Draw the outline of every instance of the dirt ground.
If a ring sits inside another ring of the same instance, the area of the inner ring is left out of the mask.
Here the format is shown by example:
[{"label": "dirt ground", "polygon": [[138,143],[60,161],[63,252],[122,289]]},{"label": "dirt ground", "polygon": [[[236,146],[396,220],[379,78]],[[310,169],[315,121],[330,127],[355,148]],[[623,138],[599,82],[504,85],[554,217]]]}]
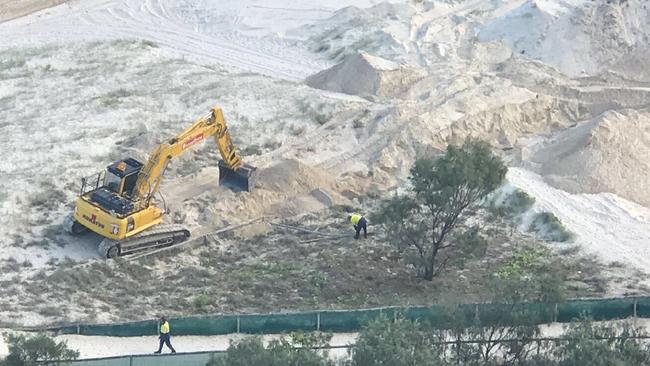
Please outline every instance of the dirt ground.
[{"label": "dirt ground", "polygon": [[2,22],[24,16],[34,12],[64,3],[69,0],[0,0],[0,22]]},{"label": "dirt ground", "polygon": [[[229,232],[191,248],[177,248],[133,260],[126,258],[114,261],[65,262],[54,263],[47,269],[34,270],[33,275],[0,283],[0,305],[5,311],[20,315],[12,317],[18,323],[65,323],[77,321],[101,322],[148,319],[164,312],[172,316],[217,313],[253,313],[383,306],[491,301],[488,281],[519,249],[540,247],[540,241],[521,233],[503,221],[486,228],[490,238],[487,253],[483,256],[466,260],[430,282],[421,280],[407,258],[386,242],[379,228],[371,225],[369,239],[353,240],[353,230],[341,219],[344,209],[335,208],[286,220],[281,224],[304,228],[321,234],[308,233],[266,223],[257,228],[248,227],[244,232]],[[562,263],[560,267],[567,273],[566,286],[570,297],[602,297],[610,279],[633,295],[643,290],[637,284],[601,271],[602,266],[584,258],[568,243],[548,254]]]}]

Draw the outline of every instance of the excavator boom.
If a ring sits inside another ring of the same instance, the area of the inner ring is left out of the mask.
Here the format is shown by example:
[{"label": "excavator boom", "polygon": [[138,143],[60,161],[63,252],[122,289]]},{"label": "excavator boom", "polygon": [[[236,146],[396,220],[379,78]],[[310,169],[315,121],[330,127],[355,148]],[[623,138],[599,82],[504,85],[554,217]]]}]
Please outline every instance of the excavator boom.
[{"label": "excavator boom", "polygon": [[219,183],[237,191],[248,191],[250,177],[255,168],[244,164],[233,143],[222,113],[220,108],[214,107],[209,114],[198,119],[188,128],[167,142],[159,145],[152,153],[139,175],[135,191],[136,197],[141,198],[147,201],[157,192],[165,169],[171,159],[181,154],[189,148],[206,139],[213,136],[222,158],[219,162]]}]

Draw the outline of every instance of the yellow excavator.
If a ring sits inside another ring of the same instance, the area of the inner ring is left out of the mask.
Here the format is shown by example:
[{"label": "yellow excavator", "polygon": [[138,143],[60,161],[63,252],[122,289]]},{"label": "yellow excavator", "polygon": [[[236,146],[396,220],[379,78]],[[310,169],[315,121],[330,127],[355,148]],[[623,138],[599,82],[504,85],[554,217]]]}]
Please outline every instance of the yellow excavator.
[{"label": "yellow excavator", "polygon": [[160,225],[166,212],[165,207],[158,207],[154,198],[159,189],[165,170],[170,161],[201,141],[213,136],[222,158],[218,163],[219,169],[219,184],[237,191],[249,191],[249,180],[255,168],[243,162],[232,142],[221,108],[213,107],[209,114],[200,118],[188,128],[175,137],[158,145],[151,153],[144,164],[133,158],[128,158],[110,164],[106,170],[87,178],[82,178],[80,191],[73,214],[64,219],[64,227],[69,233],[78,234],[90,230],[104,237],[99,246],[100,255],[110,258],[172,245],[186,240],[191,236],[188,229],[180,225]]}]

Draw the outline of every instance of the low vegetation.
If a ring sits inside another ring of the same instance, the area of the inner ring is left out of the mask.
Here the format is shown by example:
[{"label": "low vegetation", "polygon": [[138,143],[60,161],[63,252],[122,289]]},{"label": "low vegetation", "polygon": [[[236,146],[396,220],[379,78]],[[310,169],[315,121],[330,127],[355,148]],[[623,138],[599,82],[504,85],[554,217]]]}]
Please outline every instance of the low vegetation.
[{"label": "low vegetation", "polygon": [[530,230],[536,232],[539,236],[545,240],[559,242],[564,242],[572,240],[574,238],[574,234],[567,230],[558,218],[553,213],[547,212],[541,212],[535,216],[530,226]]},{"label": "low vegetation", "polygon": [[512,219],[516,219],[522,214],[529,210],[535,204],[535,199],[519,188],[516,188],[511,191],[500,191],[493,194],[488,198],[485,205],[491,213]]},{"label": "low vegetation", "polygon": [[355,344],[349,350],[348,357],[334,360],[327,352],[309,347],[296,349],[297,344],[286,338],[274,340],[266,348],[259,337],[249,337],[233,343],[224,354],[216,354],[205,366],[271,365],[332,366],[408,366],[412,365],[425,366],[489,366],[506,365],[529,366],[572,366],[581,365],[600,366],[623,365],[650,365],[650,347],[647,340],[648,335],[643,329],[626,322],[614,324],[597,324],[586,318],[577,320],[566,327],[562,335],[554,339],[540,337],[538,326],[524,325],[513,328],[500,326],[485,327],[464,325],[449,329],[435,329],[428,324],[402,318],[392,319],[383,317],[366,323]]},{"label": "low vegetation", "polygon": [[79,356],[79,352],[68,348],[66,341],[57,342],[46,335],[40,334],[30,336],[5,333],[3,336],[8,348],[8,354],[6,358],[0,362],[0,366],[33,366],[41,363],[45,361],[60,360],[76,360]]},{"label": "low vegetation", "polygon": [[207,366],[242,366],[257,365],[280,366],[336,366],[335,362],[328,358],[328,351],[318,352],[312,348],[326,346],[331,338],[331,335],[318,333],[308,334],[297,333],[292,335],[288,338],[283,337],[271,341],[265,348],[260,337],[248,337],[236,342],[232,342],[228,350],[224,356],[220,357],[213,357],[207,364]]}]

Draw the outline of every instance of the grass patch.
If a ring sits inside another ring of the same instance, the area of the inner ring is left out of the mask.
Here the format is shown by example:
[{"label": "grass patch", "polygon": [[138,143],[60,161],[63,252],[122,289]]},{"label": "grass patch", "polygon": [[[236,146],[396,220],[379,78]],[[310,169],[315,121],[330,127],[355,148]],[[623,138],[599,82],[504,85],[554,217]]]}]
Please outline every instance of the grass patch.
[{"label": "grass patch", "polygon": [[[68,260],[52,261],[55,271],[39,271],[21,282],[21,302],[16,304],[16,311],[51,313],[51,322],[63,320],[67,309],[83,308],[82,314],[101,313],[124,321],[145,319],[154,314],[177,316],[204,313],[248,313],[383,306],[417,304],[435,304],[447,299],[457,299],[468,303],[489,300],[486,283],[500,271],[507,274],[525,275],[539,268],[549,268],[548,273],[574,273],[570,280],[586,282],[590,287],[572,287],[572,296],[592,296],[594,273],[585,278],[578,273],[589,274],[580,264],[556,264],[559,258],[552,250],[531,256],[529,251],[539,247],[539,242],[528,235],[503,229],[496,230],[484,239],[488,241],[485,255],[466,259],[462,267],[450,271],[448,276],[437,277],[431,282],[419,280],[405,258],[391,245],[384,241],[380,227],[370,225],[372,237],[366,240],[353,240],[354,232],[342,217],[353,208],[336,206],[329,210],[284,221],[287,225],[300,226],[326,234],[350,234],[344,237],[318,240],[311,234],[281,229],[273,230],[264,235],[246,238],[221,236],[218,244],[210,244],[190,250],[171,250],[131,262],[123,260],[109,261],[72,262]],[[49,310],[42,306],[43,294],[51,294],[48,304],[54,304],[60,311]],[[0,297],[16,291],[0,287]],[[21,263],[13,260],[9,265],[20,270]]]},{"label": "grass patch", "polygon": [[296,105],[299,112],[308,118],[314,121],[320,125],[323,125],[329,121],[333,116],[334,111],[334,107],[325,103],[319,102],[314,102],[304,98],[296,100]]},{"label": "grass patch", "polygon": [[504,217],[515,218],[527,211],[534,205],[535,199],[524,191],[516,187],[513,191],[506,193],[501,192],[493,195],[487,200],[486,208],[493,214]]},{"label": "grass patch", "polygon": [[123,88],[118,89],[110,92],[98,98],[100,105],[104,107],[110,108],[115,107],[121,103],[123,99],[127,98],[135,94],[133,93],[135,92],[127,90]]},{"label": "grass patch", "polygon": [[535,216],[531,224],[530,230],[537,233],[543,240],[559,242],[565,242],[573,240],[574,234],[567,230],[558,218],[553,213],[547,212],[541,212]]}]

